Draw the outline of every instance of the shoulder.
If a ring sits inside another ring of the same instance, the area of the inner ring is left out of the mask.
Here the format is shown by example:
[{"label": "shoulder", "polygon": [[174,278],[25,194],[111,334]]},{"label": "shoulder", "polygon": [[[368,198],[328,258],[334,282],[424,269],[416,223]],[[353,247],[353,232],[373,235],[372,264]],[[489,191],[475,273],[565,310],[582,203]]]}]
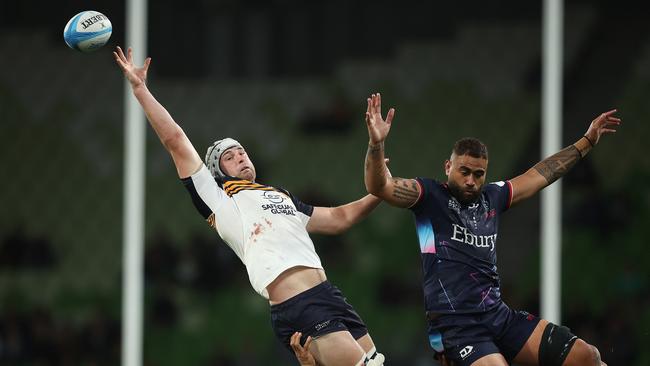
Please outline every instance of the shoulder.
[{"label": "shoulder", "polygon": [[438,187],[442,185],[442,183],[432,178],[420,177],[415,177],[417,178],[413,178],[422,186],[431,187]]},{"label": "shoulder", "polygon": [[446,183],[441,182],[431,178],[416,177],[415,180],[418,184],[422,191],[421,195],[429,194],[433,194],[447,191],[447,187]]},{"label": "shoulder", "polygon": [[510,207],[512,200],[513,195],[513,191],[512,186],[509,180],[504,181],[492,182],[486,185],[483,190],[484,194],[494,202],[501,206],[504,210]]},{"label": "shoulder", "polygon": [[496,182],[491,182],[486,185],[484,189],[484,191],[489,192],[500,192],[505,190],[508,191],[512,190],[510,181],[494,181]]},{"label": "shoulder", "polygon": [[279,192],[283,193],[288,196],[298,211],[299,211],[306,215],[311,217],[313,213],[314,209],[313,205],[305,203],[298,198],[287,190],[283,188],[279,187],[273,187],[273,189]]},{"label": "shoulder", "polygon": [[440,182],[432,178],[416,177],[415,180],[420,188],[420,194],[418,199],[414,205],[409,208],[417,212],[427,207],[436,202],[446,199],[448,190],[445,183]]},{"label": "shoulder", "polygon": [[200,169],[191,175],[180,179],[183,184],[188,188],[197,187],[209,187],[215,185],[222,189],[223,183],[218,179],[212,176],[207,167],[203,164]]},{"label": "shoulder", "polygon": [[280,186],[276,186],[266,185],[264,186],[272,190],[281,193],[287,196],[292,200],[294,204],[298,205],[299,204],[304,204],[298,197],[285,188]]}]

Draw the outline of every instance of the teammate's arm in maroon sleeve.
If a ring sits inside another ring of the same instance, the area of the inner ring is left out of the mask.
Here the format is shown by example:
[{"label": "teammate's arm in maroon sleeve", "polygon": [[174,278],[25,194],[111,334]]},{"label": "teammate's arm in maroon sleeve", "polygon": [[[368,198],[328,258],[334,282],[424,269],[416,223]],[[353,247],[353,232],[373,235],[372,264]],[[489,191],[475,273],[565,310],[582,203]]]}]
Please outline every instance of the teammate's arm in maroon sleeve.
[{"label": "teammate's arm in maroon sleeve", "polygon": [[613,116],[616,110],[611,110],[600,115],[592,121],[585,135],[573,144],[567,147],[555,154],[539,162],[523,174],[516,177],[510,180],[512,187],[512,205],[532,196],[564,175],[599,142],[602,135],[616,132],[616,127],[621,124],[621,119]]}]

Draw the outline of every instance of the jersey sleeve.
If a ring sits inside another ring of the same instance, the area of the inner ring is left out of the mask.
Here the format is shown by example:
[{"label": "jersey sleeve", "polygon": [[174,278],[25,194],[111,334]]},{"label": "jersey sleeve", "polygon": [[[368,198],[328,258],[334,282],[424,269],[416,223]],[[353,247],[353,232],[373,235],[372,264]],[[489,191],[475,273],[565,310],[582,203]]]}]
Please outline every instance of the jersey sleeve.
[{"label": "jersey sleeve", "polygon": [[288,194],[292,201],[298,211],[309,217],[312,215],[314,208],[312,205],[307,204],[303,202],[294,195],[288,191],[284,191]]},{"label": "jersey sleeve", "polygon": [[191,176],[181,180],[188,191],[195,207],[202,216],[207,220],[212,213],[216,212],[224,201],[227,200],[227,196],[223,190],[219,186],[205,165],[203,165],[200,170],[195,173]]},{"label": "jersey sleeve", "polygon": [[510,206],[512,201],[512,185],[510,181],[499,181],[488,184],[488,193],[490,196],[491,201],[495,202],[495,207],[499,212],[503,212],[507,210]]},{"label": "jersey sleeve", "polygon": [[431,194],[433,187],[435,183],[432,179],[424,178],[417,177],[415,179],[420,188],[420,193],[418,198],[416,201],[409,209],[415,212],[420,211],[421,207],[426,206],[426,202],[429,198]]},{"label": "jersey sleeve", "polygon": [[289,197],[296,208],[298,212],[298,216],[303,224],[306,226],[311,218],[314,208],[312,205],[307,204],[303,202],[294,195],[285,189],[281,188],[275,188],[277,189],[285,194]]}]

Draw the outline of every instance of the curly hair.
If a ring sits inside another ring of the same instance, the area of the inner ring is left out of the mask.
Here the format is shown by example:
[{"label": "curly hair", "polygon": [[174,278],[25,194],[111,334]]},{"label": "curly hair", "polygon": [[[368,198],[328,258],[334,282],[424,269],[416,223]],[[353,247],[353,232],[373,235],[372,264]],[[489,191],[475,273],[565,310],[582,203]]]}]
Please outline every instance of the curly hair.
[{"label": "curly hair", "polygon": [[477,139],[472,137],[465,137],[455,142],[453,148],[452,153],[458,156],[464,155],[468,155],[475,158],[479,158],[488,159],[488,151],[487,147],[484,143]]}]

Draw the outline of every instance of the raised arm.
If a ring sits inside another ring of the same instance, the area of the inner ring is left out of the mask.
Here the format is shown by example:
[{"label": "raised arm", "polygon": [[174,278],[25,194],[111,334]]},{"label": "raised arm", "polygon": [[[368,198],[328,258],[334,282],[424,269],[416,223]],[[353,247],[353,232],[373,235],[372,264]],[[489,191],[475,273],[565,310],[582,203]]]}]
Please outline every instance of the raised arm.
[{"label": "raised arm", "polygon": [[170,154],[174,162],[179,176],[183,178],[190,176],[198,170],[203,162],[182,129],[174,120],[168,112],[155,98],[148,89],[146,83],[147,72],[152,58],[146,58],[143,67],[139,68],[133,64],[132,51],[131,47],[127,51],[126,57],[119,45],[113,53],[117,64],[122,70],[125,76],[130,83],[134,95],[142,107],[150,124],[158,136],[163,145]]},{"label": "raised arm", "polygon": [[619,118],[612,116],[617,110],[611,110],[600,115],[592,121],[585,135],[573,144],[565,148],[559,152],[539,162],[523,174],[518,176],[511,180],[513,192],[512,200],[512,204],[519,202],[532,196],[545,187],[551,184],[566,174],[580,159],[584,158],[595,145],[599,143],[601,136],[608,133],[615,133],[617,127],[622,122]]},{"label": "raised arm", "polygon": [[384,145],[385,140],[390,130],[395,112],[393,108],[389,109],[385,122],[381,114],[381,97],[378,92],[367,99],[368,106],[365,118],[369,135],[369,144],[366,156],[364,177],[366,188],[368,192],[386,201],[393,206],[402,207],[411,207],[416,203],[420,195],[421,187],[414,179],[408,179],[393,177],[392,176],[385,162]]},{"label": "raised arm", "polygon": [[329,234],[338,234],[343,232],[366,217],[382,200],[372,195],[367,195],[360,199],[338,207],[315,207],[306,228],[308,232],[312,233]]}]

